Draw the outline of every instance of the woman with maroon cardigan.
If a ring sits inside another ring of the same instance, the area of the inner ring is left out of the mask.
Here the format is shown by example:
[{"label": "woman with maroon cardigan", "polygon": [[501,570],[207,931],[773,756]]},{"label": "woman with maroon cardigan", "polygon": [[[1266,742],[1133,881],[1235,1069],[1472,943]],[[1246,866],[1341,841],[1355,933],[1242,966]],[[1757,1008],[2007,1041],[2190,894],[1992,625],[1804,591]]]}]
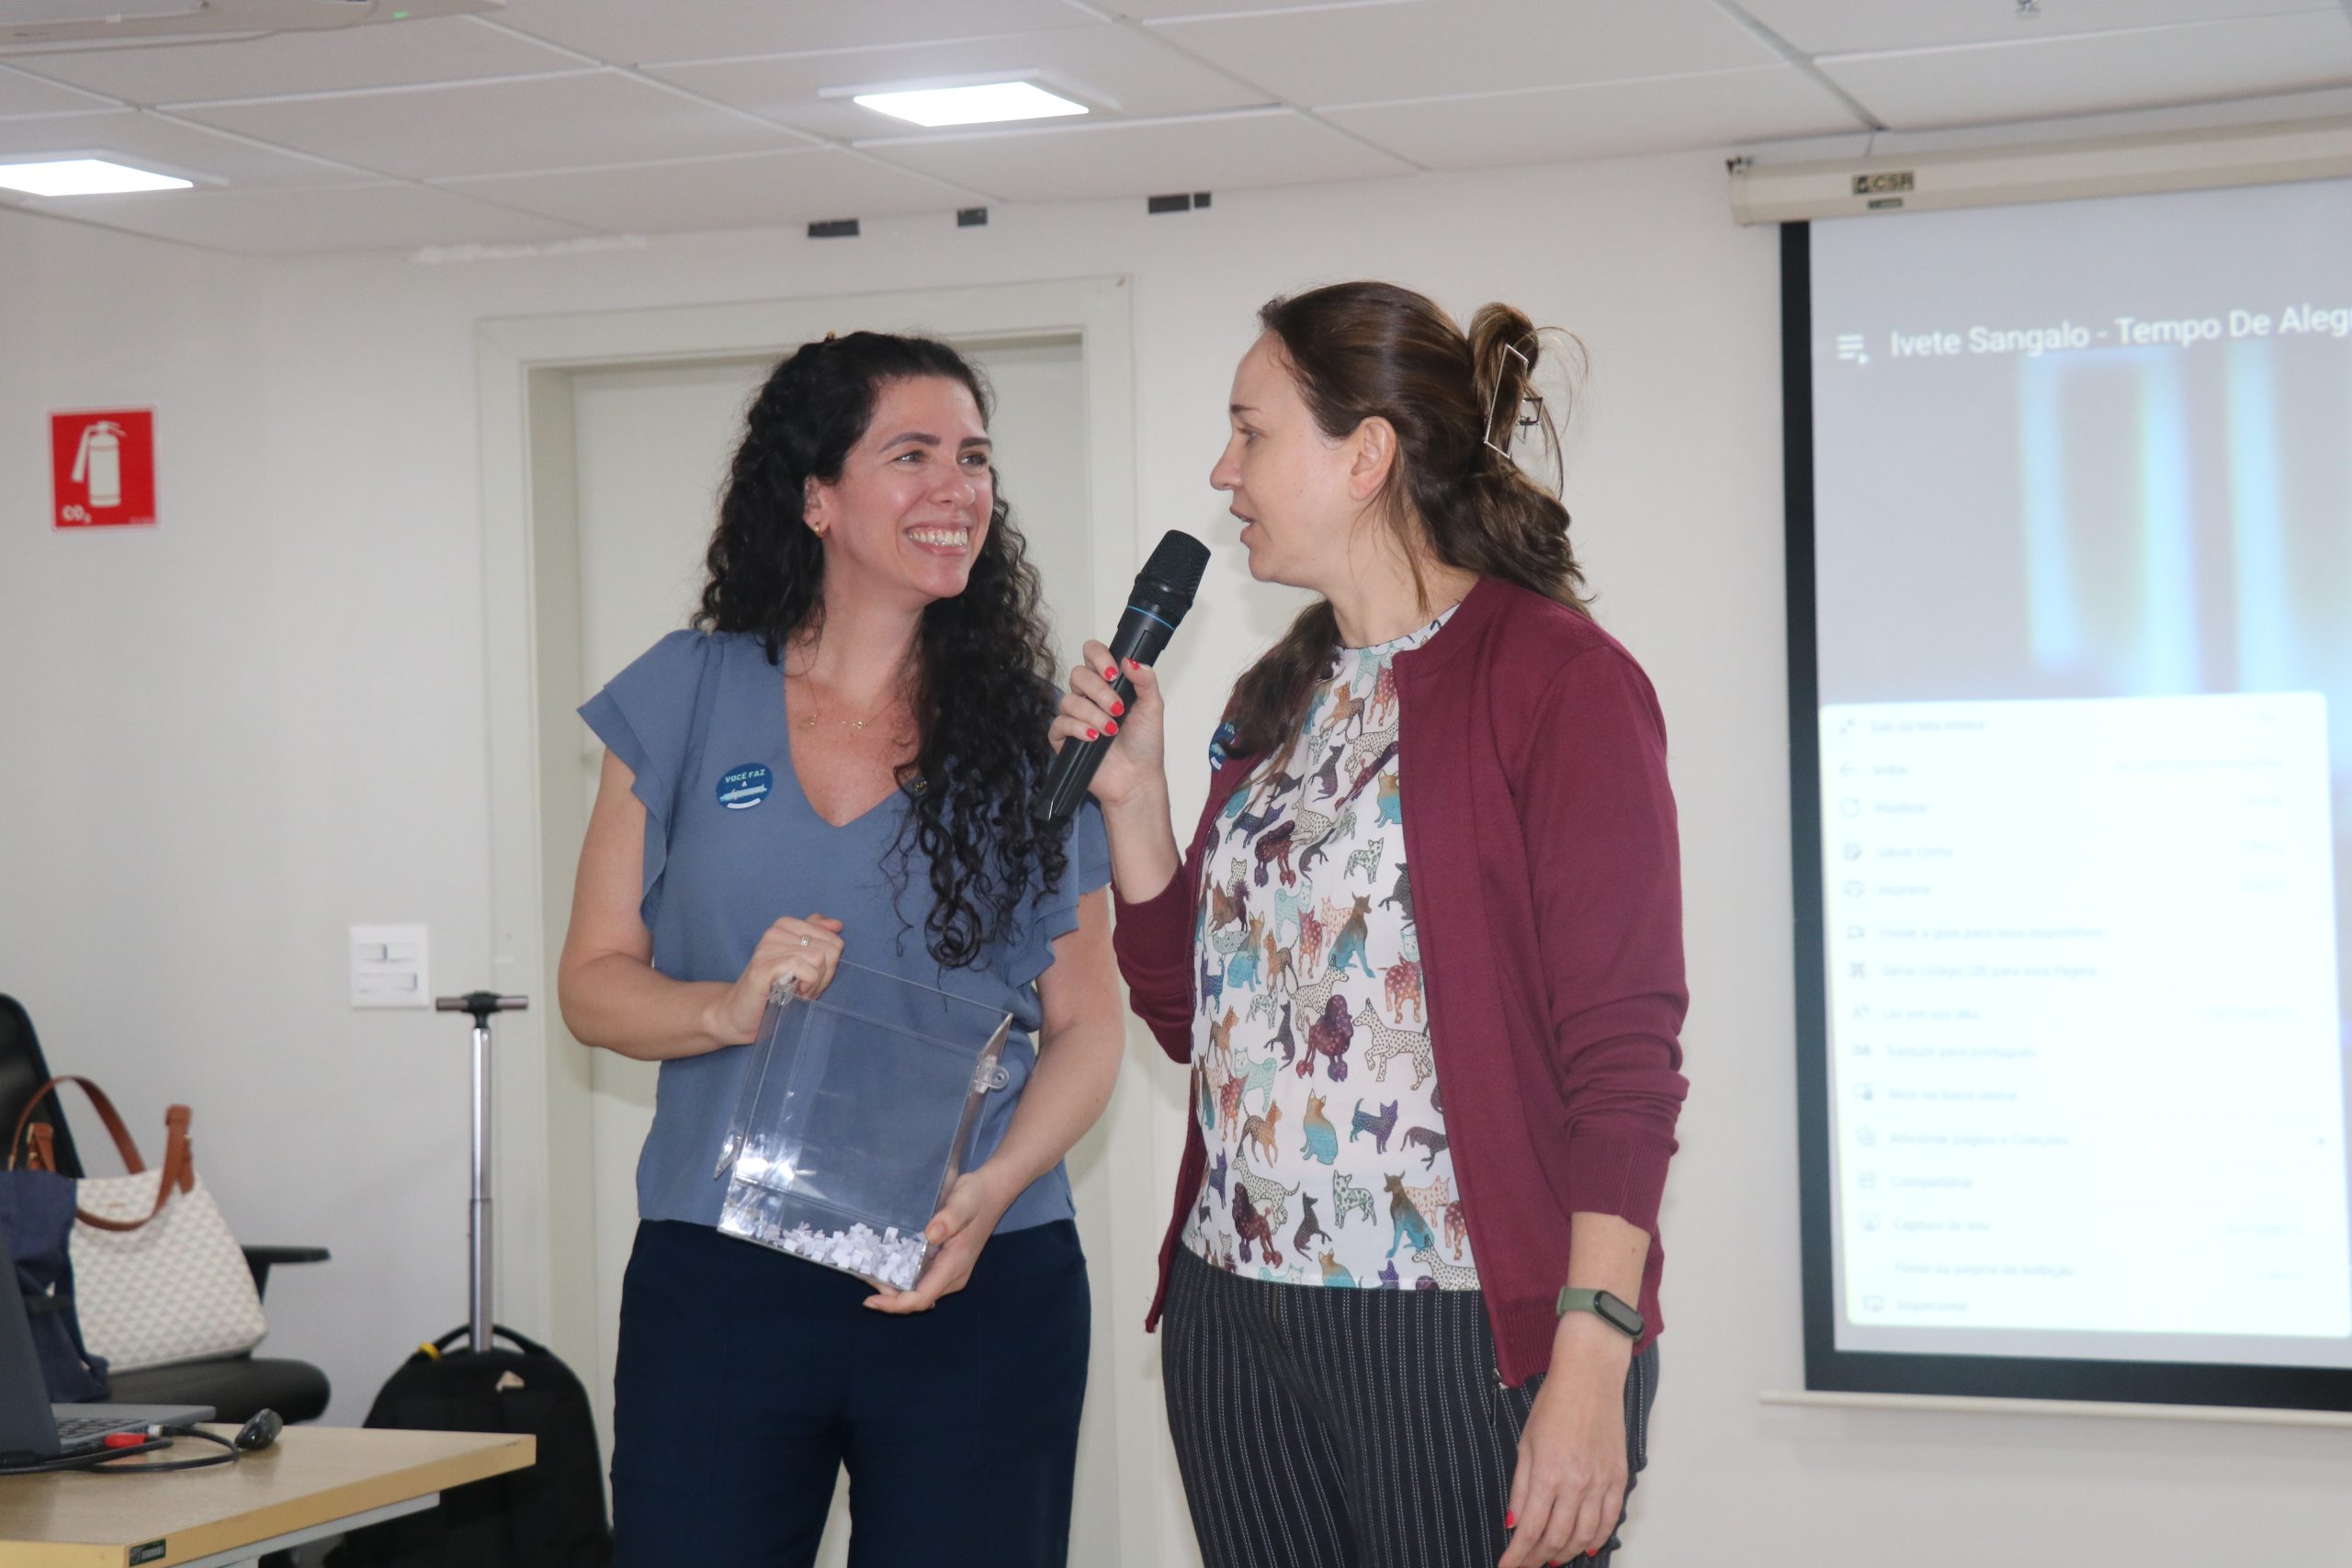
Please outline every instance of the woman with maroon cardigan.
[{"label": "woman with maroon cardigan", "polygon": [[1551,423],[1531,383],[1541,344],[1526,316],[1489,304],[1464,333],[1426,298],[1392,286],[1354,282],[1270,302],[1233,384],[1230,439],[1211,482],[1229,493],[1254,578],[1313,590],[1319,597],[1240,680],[1212,750],[1209,795],[1188,852],[1174,838],[1153,672],[1130,663],[1131,710],[1111,691],[1108,650],[1091,643],[1053,728],[1057,737],[1118,735],[1093,783],[1113,847],[1117,952],[1135,1008],[1193,1078],[1189,1134],[1157,1301],[1169,1415],[1197,1535],[1209,1568],[1507,1568],[1612,1556],[1656,1389],[1660,1261],[1656,1220],[1685,1088],[1677,1037],[1685,1008],[1675,813],[1657,702],[1639,666],[1586,615],[1564,509],[1510,458],[1516,431]]}]

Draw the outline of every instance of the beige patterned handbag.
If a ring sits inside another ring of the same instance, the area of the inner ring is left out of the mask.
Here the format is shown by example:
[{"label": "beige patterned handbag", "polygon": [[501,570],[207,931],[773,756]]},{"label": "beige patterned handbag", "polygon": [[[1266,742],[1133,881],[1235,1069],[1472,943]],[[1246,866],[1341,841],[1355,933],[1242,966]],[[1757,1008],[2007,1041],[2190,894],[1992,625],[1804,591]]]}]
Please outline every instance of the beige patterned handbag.
[{"label": "beige patterned handbag", "polygon": [[34,1110],[62,1084],[74,1083],[85,1091],[119,1153],[128,1175],[77,1180],[76,1220],[69,1244],[79,1321],[87,1348],[119,1372],[243,1353],[256,1345],[266,1333],[259,1297],[243,1253],[193,1167],[187,1106],[173,1105],[166,1111],[167,1145],[162,1170],[151,1174],[110,1099],[86,1077],[52,1077],[28,1101],[11,1143],[11,1163],[54,1170],[52,1135],[45,1122],[28,1125]]}]

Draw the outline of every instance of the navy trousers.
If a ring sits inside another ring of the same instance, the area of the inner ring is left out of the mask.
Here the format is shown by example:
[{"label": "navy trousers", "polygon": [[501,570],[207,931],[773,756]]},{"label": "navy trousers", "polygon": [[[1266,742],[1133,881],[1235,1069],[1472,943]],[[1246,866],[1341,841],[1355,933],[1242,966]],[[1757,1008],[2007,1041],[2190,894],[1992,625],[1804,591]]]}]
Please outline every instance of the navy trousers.
[{"label": "navy trousers", "polygon": [[613,1482],[617,1568],[724,1563],[732,1568],[799,1568],[814,1560],[840,1467],[849,1469],[854,1568],[888,1568],[948,1560],[975,1568],[1059,1568],[1066,1561],[1078,1432],[1087,1370],[1091,1320],[1085,1263],[1070,1221],[998,1235],[982,1251],[967,1286],[928,1313],[894,1317],[861,1306],[870,1289],[851,1277],[692,1224],[642,1223],[625,1278],[616,1384]]}]

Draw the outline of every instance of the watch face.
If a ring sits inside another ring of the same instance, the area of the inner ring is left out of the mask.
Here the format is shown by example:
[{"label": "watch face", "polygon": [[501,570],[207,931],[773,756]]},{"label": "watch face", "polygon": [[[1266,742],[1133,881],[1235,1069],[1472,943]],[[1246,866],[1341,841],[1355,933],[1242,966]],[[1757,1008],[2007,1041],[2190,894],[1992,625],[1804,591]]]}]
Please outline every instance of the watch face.
[{"label": "watch face", "polygon": [[1606,1321],[1628,1337],[1638,1337],[1644,1327],[1644,1320],[1637,1311],[1610,1292],[1600,1292],[1596,1295],[1595,1311]]}]

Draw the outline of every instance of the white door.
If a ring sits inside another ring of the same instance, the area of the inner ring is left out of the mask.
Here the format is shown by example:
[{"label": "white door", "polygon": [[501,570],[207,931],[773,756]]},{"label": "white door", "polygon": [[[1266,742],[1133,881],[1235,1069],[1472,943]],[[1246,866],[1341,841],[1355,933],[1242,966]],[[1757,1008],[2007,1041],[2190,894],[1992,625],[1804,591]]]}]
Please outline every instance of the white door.
[{"label": "white door", "polygon": [[[701,562],[745,409],[771,366],[766,359],[705,360],[684,364],[580,370],[571,374],[582,701],[661,636],[685,624],[699,598]],[[1087,412],[1083,359],[1075,337],[965,344],[997,392],[992,429],[1001,484],[1042,576],[1065,662],[1105,607],[1090,604],[1093,568],[1085,456]],[[580,1368],[595,1401],[605,1453],[610,1454],[610,1402],[620,1286],[636,1222],[633,1168],[651,1117],[655,1068],[604,1052],[591,1053],[598,1337],[596,1365]],[[1081,1435],[1071,1561],[1117,1562],[1117,1453],[1102,1352],[1114,1342],[1110,1292],[1102,1288],[1112,1201],[1103,1130],[1097,1128],[1070,1158],[1082,1239],[1094,1264],[1097,1373]],[[593,799],[603,750],[583,725],[579,728],[578,775],[570,786]],[[847,1528],[842,1494],[820,1563],[845,1563]],[[549,863],[546,874],[564,883],[557,908],[567,906],[571,865]]]}]

